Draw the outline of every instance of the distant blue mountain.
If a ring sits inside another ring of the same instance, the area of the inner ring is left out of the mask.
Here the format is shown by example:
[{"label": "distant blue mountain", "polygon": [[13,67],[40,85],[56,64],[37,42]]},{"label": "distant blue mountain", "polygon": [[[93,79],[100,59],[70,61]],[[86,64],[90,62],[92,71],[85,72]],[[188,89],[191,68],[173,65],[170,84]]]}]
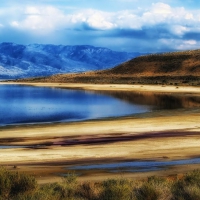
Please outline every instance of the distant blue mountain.
[{"label": "distant blue mountain", "polygon": [[69,46],[59,45],[46,45],[40,44],[20,45],[12,43],[0,43],[0,79],[8,79],[29,77],[42,76],[46,76],[61,73],[70,73],[87,71],[96,70],[100,70],[110,68],[129,60],[135,57],[142,55],[141,53],[135,52],[130,53],[126,52],[121,52],[113,51],[107,48],[97,47],[86,45]]}]

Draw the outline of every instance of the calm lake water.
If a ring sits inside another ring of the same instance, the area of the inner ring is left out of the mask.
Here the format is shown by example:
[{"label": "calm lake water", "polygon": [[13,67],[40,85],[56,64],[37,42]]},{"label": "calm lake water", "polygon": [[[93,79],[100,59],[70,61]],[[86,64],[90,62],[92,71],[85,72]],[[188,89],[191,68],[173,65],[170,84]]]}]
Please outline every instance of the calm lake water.
[{"label": "calm lake water", "polygon": [[96,93],[77,90],[71,90],[55,88],[39,87],[16,85],[0,85],[0,125],[35,123],[47,123],[56,122],[77,121],[110,117],[125,116],[140,113],[151,112],[152,110],[185,108],[192,107],[200,107],[200,97],[189,96],[184,97],[180,96],[175,96],[162,94],[123,92],[100,92]]},{"label": "calm lake water", "polygon": [[153,106],[134,104],[130,103],[108,95],[94,93],[76,90],[58,89],[42,87],[36,87],[16,85],[0,85],[0,125],[18,124],[31,123],[60,122],[71,121],[77,121],[91,119],[95,119],[99,118],[121,116],[130,115],[130,114],[147,112],[151,110]]}]

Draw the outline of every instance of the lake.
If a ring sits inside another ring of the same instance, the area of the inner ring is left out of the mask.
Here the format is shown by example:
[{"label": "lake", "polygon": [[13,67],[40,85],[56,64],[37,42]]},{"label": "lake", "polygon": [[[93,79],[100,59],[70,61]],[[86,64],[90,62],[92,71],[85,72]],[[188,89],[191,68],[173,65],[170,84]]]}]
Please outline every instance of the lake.
[{"label": "lake", "polygon": [[148,112],[151,111],[151,106],[145,105],[133,104],[108,95],[76,90],[59,89],[43,87],[36,87],[17,85],[0,85],[0,125],[18,124],[35,123],[63,122],[72,121],[76,121],[94,119],[109,117],[123,116],[138,113]]},{"label": "lake", "polygon": [[46,123],[60,122],[77,121],[105,118],[108,117],[113,117],[126,116],[141,113],[150,112],[154,110],[167,109],[174,109],[199,106],[200,104],[200,98],[192,96],[185,97],[162,94],[143,93],[123,92],[100,92],[96,93],[82,90],[74,90],[44,87],[38,87],[18,85],[0,85],[0,126],[19,124]]}]

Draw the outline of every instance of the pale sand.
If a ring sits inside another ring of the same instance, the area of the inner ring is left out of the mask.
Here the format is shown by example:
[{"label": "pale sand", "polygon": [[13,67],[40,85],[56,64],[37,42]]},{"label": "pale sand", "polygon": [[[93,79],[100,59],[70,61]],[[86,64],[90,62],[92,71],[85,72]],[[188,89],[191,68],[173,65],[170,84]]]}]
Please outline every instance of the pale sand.
[{"label": "pale sand", "polygon": [[[119,136],[134,135],[149,134],[152,132],[167,131],[173,133],[168,137],[161,138],[163,137],[144,138],[136,140],[101,144],[86,144],[82,145],[66,146],[53,145],[46,149],[1,149],[0,159],[2,164],[5,163],[29,162],[33,163],[51,161],[70,161],[84,159],[104,159],[109,158],[132,159],[161,159],[166,156],[172,159],[179,159],[194,156],[199,156],[200,148],[200,135],[196,134],[200,132],[200,127],[198,123],[200,120],[200,114],[194,114],[190,115],[184,114],[180,116],[164,116],[145,119],[124,119],[105,121],[82,122],[54,125],[44,125],[40,127],[36,126],[28,126],[24,128],[16,127],[1,129],[0,134],[0,139],[17,138],[21,140],[14,142],[9,142],[9,144],[18,145],[37,144],[41,142],[57,142],[62,141],[62,137],[71,136],[93,136],[97,135],[97,137],[104,135],[110,136],[120,134]],[[180,136],[173,136],[175,130],[180,132]],[[187,136],[181,135],[184,130],[190,133]],[[66,138],[69,140],[73,138]]]},{"label": "pale sand", "polygon": [[159,85],[137,85],[117,84],[94,84],[70,83],[35,83],[13,82],[0,82],[0,84],[15,84],[30,85],[34,86],[51,87],[58,87],[63,88],[80,89],[97,91],[99,90],[104,91],[114,91],[118,90],[125,91],[136,91],[145,92],[147,91],[152,92],[171,93],[193,93],[200,94],[200,87],[186,86],[179,86]]},{"label": "pale sand", "polygon": [[[19,126],[9,126],[0,128],[0,138],[1,144],[20,145],[34,145],[46,142],[56,142],[56,144],[71,139],[91,138],[112,137],[138,136],[139,138],[128,141],[122,141],[108,142],[93,144],[79,144],[68,146],[52,145],[44,149],[40,148],[35,149],[31,148],[7,149],[1,149],[0,154],[1,164],[11,166],[16,165],[20,166],[20,170],[31,172],[35,172],[37,177],[42,176],[39,180],[43,182],[58,180],[58,176],[52,175],[65,172],[63,167],[72,164],[80,163],[82,164],[87,163],[106,162],[122,160],[146,159],[151,160],[169,160],[182,159],[194,157],[200,157],[200,124],[199,126],[200,119],[199,108],[191,110],[160,111],[150,114],[143,114],[129,117],[114,119],[88,121],[84,122],[35,125]],[[36,84],[30,83],[30,85],[41,86],[61,87],[68,88],[80,88],[90,90],[122,90],[141,91],[193,93],[200,94],[200,87],[181,87],[177,88],[173,86],[168,86],[164,87],[160,86],[119,85],[97,85],[75,84],[58,84],[40,83]],[[97,179],[104,176],[97,174],[93,176],[87,176],[91,179]],[[175,173],[172,169],[167,172],[153,172],[160,174],[168,174]],[[162,131],[170,133],[167,137],[162,137]],[[152,138],[147,135],[153,133],[158,134]],[[179,168],[183,171],[192,167],[182,167]],[[142,173],[129,175],[135,177],[139,174],[143,177]],[[141,135],[145,135],[148,137],[140,138]],[[148,175],[153,173],[143,173]]]}]

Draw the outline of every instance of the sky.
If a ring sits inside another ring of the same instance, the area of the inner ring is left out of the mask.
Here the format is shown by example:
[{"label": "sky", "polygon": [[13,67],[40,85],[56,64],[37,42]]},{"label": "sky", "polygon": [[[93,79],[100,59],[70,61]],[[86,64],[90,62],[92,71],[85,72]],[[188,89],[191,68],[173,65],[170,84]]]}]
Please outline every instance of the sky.
[{"label": "sky", "polygon": [[106,47],[118,51],[155,53],[156,52],[181,51],[191,49],[198,49],[200,45],[200,1],[196,0],[33,0],[0,0],[0,42],[11,42],[19,44],[31,44],[35,43],[42,44],[71,45],[91,45],[101,47]]}]

